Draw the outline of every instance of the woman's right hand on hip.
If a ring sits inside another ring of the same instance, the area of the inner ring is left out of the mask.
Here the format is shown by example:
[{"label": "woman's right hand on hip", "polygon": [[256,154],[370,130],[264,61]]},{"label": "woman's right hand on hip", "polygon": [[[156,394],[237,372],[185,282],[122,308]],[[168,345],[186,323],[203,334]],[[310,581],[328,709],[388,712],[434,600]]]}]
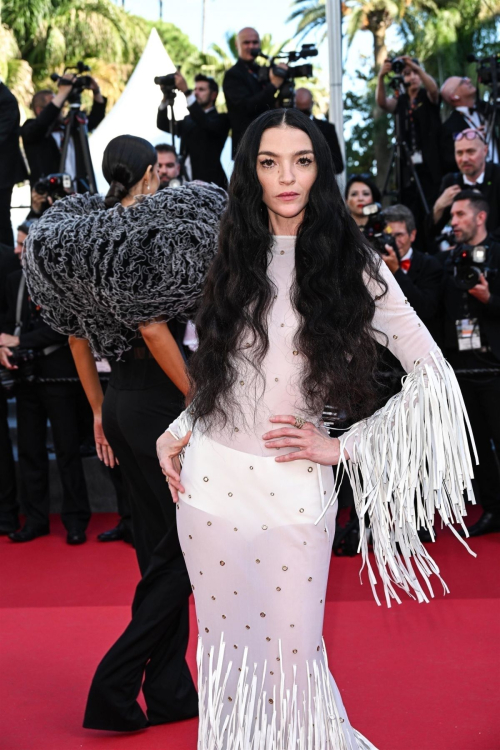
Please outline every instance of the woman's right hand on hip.
[{"label": "woman's right hand on hip", "polygon": [[181,483],[180,478],[181,465],[180,464],[179,455],[188,443],[192,434],[190,430],[182,439],[176,439],[172,433],[165,431],[157,441],[157,454],[162,471],[166,478],[171,492],[173,501],[177,503],[179,499],[178,492],[184,493],[185,489]]}]

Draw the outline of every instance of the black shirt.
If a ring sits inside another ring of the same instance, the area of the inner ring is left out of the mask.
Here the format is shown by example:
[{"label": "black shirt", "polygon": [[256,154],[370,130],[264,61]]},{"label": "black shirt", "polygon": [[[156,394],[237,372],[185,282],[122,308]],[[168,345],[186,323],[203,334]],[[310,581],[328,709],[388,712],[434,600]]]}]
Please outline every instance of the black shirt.
[{"label": "black shirt", "polygon": [[432,103],[425,88],[420,88],[415,98],[411,102],[408,93],[401,94],[398,98],[395,115],[401,118],[402,138],[407,144],[411,154],[421,151],[423,162],[419,169],[425,168],[432,181],[439,184],[442,176],[441,160],[439,150],[439,137],[441,129],[441,123],[439,113],[439,104]]}]

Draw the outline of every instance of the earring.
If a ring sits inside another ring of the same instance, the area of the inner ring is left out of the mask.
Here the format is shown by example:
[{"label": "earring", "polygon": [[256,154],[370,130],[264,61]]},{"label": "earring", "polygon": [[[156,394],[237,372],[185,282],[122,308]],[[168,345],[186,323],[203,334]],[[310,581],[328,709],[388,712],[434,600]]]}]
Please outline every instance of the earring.
[{"label": "earring", "polygon": [[150,186],[148,182],[147,187],[147,191],[150,192]]}]

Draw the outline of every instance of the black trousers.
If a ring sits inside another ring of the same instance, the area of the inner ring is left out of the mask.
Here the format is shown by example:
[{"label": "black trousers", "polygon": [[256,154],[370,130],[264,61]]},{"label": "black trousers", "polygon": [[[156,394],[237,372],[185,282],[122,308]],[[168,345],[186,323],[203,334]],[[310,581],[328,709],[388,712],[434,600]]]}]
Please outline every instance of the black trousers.
[{"label": "black trousers", "polygon": [[11,222],[11,217],[10,210],[13,187],[7,188],[0,188],[0,243],[10,247],[14,247],[14,240]]},{"label": "black trousers", "polygon": [[[500,375],[463,376],[457,375],[471,424],[472,430],[478,453],[479,465],[474,467],[474,472],[479,495],[478,500],[482,506],[484,511],[500,514],[500,468],[497,461],[500,456]],[[492,440],[495,451],[492,448]]]},{"label": "black trousers", "polygon": [[[119,388],[111,383],[106,392],[103,408],[103,425],[105,434],[120,462],[120,466],[130,491],[133,533],[139,563],[143,577],[137,588],[132,609],[132,619],[128,627],[99,664],[90,689],[84,720],[84,727],[114,731],[132,731],[154,724],[176,721],[197,715],[197,695],[185,658],[189,634],[188,605],[191,586],[177,537],[175,507],[156,455],[156,440],[183,407],[171,398],[171,390],[162,383],[146,388],[127,387],[126,378]],[[155,363],[129,363],[132,371],[154,369]],[[147,707],[147,719],[137,701],[141,684]],[[129,386],[138,385],[132,374]]]},{"label": "black trousers", "polygon": [[46,444],[48,418],[50,420],[57,463],[63,489],[62,521],[68,532],[82,532],[87,527],[91,514],[80,452],[78,413],[79,383],[31,383],[18,385],[16,391],[19,467],[21,480],[23,484],[23,503],[26,515],[26,525],[32,528],[48,527],[50,502],[49,487],[49,466]]},{"label": "black trousers", "polygon": [[19,508],[17,500],[16,474],[8,423],[8,407],[6,395],[4,389],[0,387],[0,506],[0,525],[8,529],[15,530],[18,528],[18,518]]}]

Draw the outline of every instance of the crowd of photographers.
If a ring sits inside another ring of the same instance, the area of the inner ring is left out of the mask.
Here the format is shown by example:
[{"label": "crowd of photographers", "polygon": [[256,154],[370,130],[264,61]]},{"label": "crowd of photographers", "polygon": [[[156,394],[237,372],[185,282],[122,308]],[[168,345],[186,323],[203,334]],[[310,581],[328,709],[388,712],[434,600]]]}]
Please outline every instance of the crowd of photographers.
[{"label": "crowd of photographers", "polygon": [[[385,62],[379,71],[376,98],[379,107],[395,116],[394,157],[388,168],[395,171],[398,202],[382,211],[383,196],[376,184],[384,182],[384,175],[350,175],[344,194],[351,216],[379,254],[457,372],[472,426],[480,461],[476,471],[476,484],[483,513],[470,530],[473,536],[500,530],[500,381],[500,170],[496,112],[479,98],[470,78],[451,77],[440,88],[415,59],[406,56]],[[106,102],[94,78],[67,74],[58,80],[58,92],[38,91],[32,101],[33,116],[19,128],[19,108],[11,92],[0,82],[0,380],[0,531],[15,541],[29,541],[49,531],[49,499],[46,427],[48,418],[63,490],[63,518],[70,545],[84,542],[90,510],[81,458],[86,406],[66,338],[50,329],[30,301],[18,263],[23,241],[31,225],[54,201],[71,192],[95,192],[86,136],[104,118]],[[260,67],[255,60],[261,54],[259,32],[247,27],[237,35],[238,62],[224,74],[223,87],[228,114],[217,111],[218,84],[207,75],[197,74],[193,91],[180,71],[155,79],[163,94],[157,114],[157,128],[181,139],[179,152],[168,143],[157,145],[160,188],[200,179],[227,188],[227,178],[220,156],[231,131],[233,156],[248,125],[260,114],[275,106],[295,106],[314,121],[329,144],[336,173],[343,172],[344,162],[334,125],[313,115],[313,98],[308,88],[295,89],[294,78],[312,74],[309,64],[292,67],[288,63],[316,54],[311,46]],[[10,222],[10,202],[13,185],[28,176],[18,143],[21,135],[32,191],[31,209],[14,242]],[[7,417],[7,398],[16,395],[18,457],[23,486],[23,507],[29,521],[20,532],[16,477]],[[115,469],[112,476],[122,512],[119,527],[103,534],[103,540],[130,539],[126,498]],[[400,366],[384,353],[381,376],[387,397],[396,391]],[[174,97],[184,95],[189,114],[179,122],[173,118]],[[93,105],[88,117],[79,109],[82,86],[93,91]],[[444,101],[452,112],[444,121],[439,108]],[[23,366],[23,382],[16,382],[15,368]]]}]

